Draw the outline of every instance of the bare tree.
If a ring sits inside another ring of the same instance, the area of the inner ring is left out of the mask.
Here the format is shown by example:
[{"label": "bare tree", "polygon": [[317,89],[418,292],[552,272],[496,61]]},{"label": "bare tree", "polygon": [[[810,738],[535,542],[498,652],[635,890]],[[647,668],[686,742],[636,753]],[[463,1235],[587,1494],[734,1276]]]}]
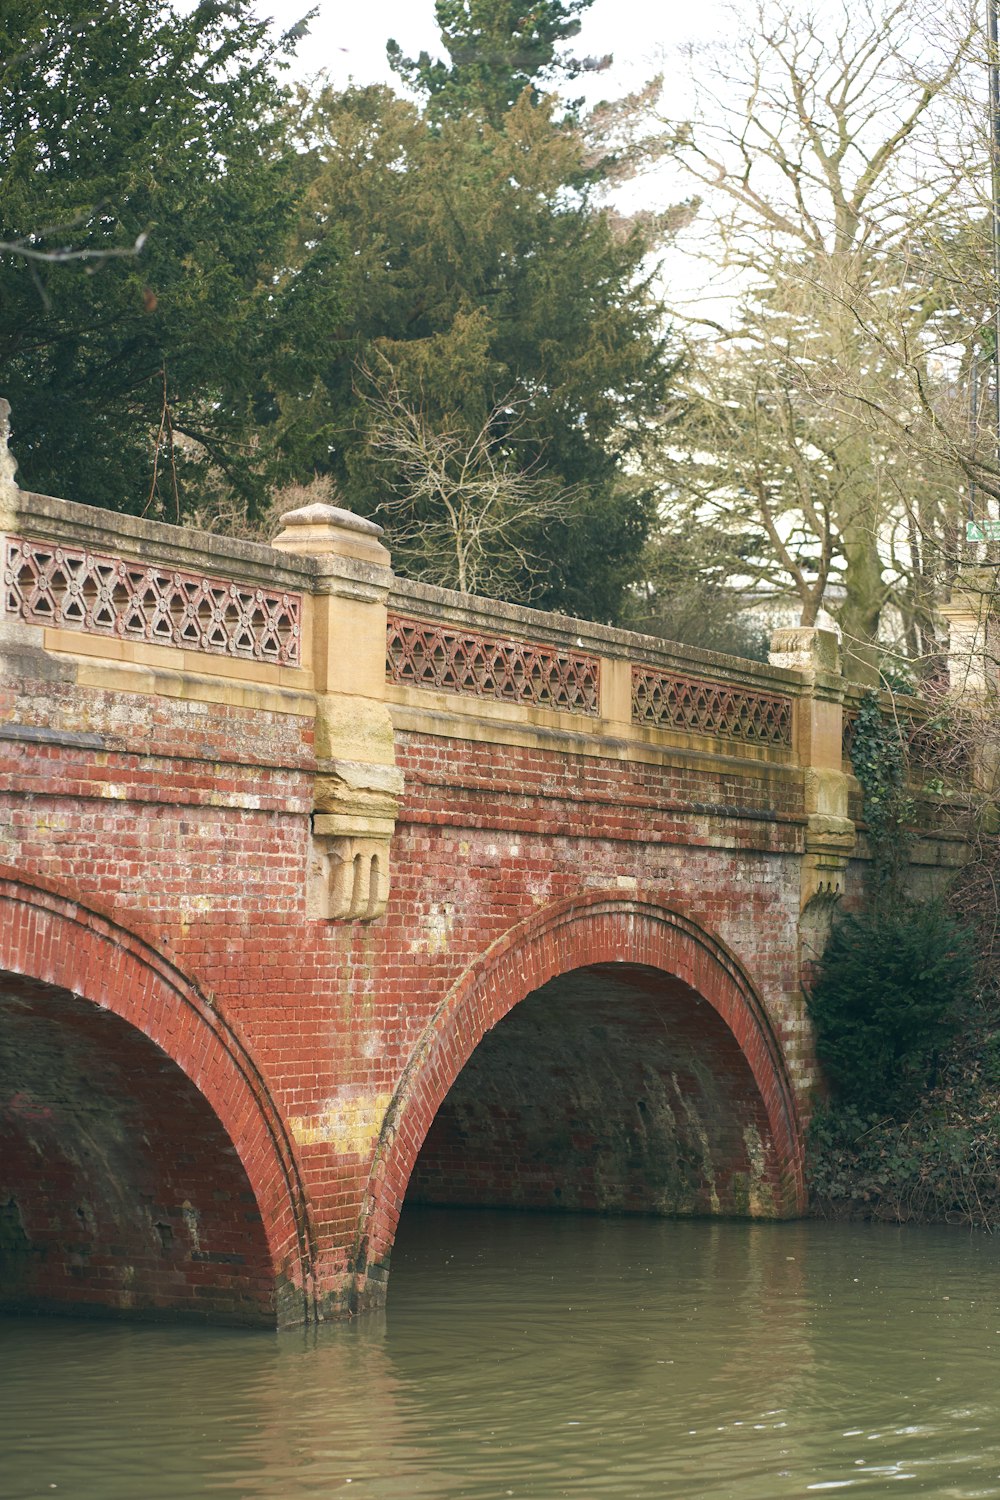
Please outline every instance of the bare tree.
[{"label": "bare tree", "polygon": [[762,0],[737,22],[738,45],[693,61],[700,103],[692,120],[661,120],[673,136],[673,153],[702,197],[701,213],[688,244],[710,259],[720,291],[711,309],[682,308],[690,345],[686,430],[670,433],[674,489],[690,509],[751,516],[763,537],[755,575],[797,597],[807,623],[823,604],[836,610],[857,676],[873,676],[887,619],[896,623],[899,650],[908,656],[934,655],[939,643],[933,603],[955,571],[957,530],[970,479],[998,494],[996,467],[970,427],[965,388],[990,291],[982,266],[982,186],[988,182],[988,153],[965,105],[985,48],[977,27],[956,8],[946,15],[899,0],[843,0],[839,10],[809,11],[784,0]]},{"label": "bare tree", "polygon": [[394,556],[411,576],[459,591],[525,600],[535,593],[545,564],[535,547],[546,523],[569,515],[574,497],[573,489],[555,484],[541,466],[519,462],[519,435],[525,425],[523,402],[512,397],[500,401],[473,430],[456,415],[432,419],[425,407],[406,398],[388,363],[375,370],[364,368],[362,397],[368,418],[368,448],[382,468],[388,494],[376,511],[384,519]]}]

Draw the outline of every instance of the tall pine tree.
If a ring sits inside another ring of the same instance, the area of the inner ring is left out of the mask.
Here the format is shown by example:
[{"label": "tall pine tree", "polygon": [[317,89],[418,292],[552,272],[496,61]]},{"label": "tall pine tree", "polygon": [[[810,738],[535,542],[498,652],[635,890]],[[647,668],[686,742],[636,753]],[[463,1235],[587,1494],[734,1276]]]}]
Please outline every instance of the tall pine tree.
[{"label": "tall pine tree", "polygon": [[276,50],[249,2],[206,0],[182,11],[158,0],[128,0],[96,8],[89,0],[9,0],[0,11],[0,241],[17,248],[0,253],[0,392],[10,399],[22,484],[117,509],[180,517],[195,503],[206,456],[253,504],[263,500],[269,476],[269,444],[279,389],[310,387],[320,328],[337,312],[334,241],[327,245],[325,275],[291,276],[288,258],[300,212],[296,158],[284,141],[284,95],[275,78]]},{"label": "tall pine tree", "polygon": [[634,461],[664,406],[675,366],[649,273],[660,225],[622,221],[604,202],[598,168],[579,121],[551,89],[586,66],[565,57],[562,49],[577,33],[590,0],[438,0],[437,15],[448,62],[404,59],[392,42],[388,51],[396,69],[424,98],[419,109],[378,88],[320,95],[302,125],[313,182],[306,239],[317,244],[334,228],[344,235],[345,314],[332,330],[327,382],[331,400],[323,438],[332,442],[331,464],[354,503],[385,520],[398,567],[442,578],[406,545],[422,515],[400,516],[401,475],[394,476],[373,428],[371,381],[390,380],[394,394],[430,432],[470,452],[485,422],[493,440],[490,460],[542,480],[566,499],[496,542],[526,562],[520,575],[509,557],[502,569],[510,595],[593,618],[619,618],[654,510],[652,490],[634,479]]},{"label": "tall pine tree", "polygon": [[391,67],[411,89],[425,97],[431,118],[478,114],[496,127],[526,88],[536,104],[544,88],[596,66],[592,61],[566,57],[559,50],[581,32],[580,15],[590,7],[594,0],[435,0],[435,17],[449,61],[433,58],[424,50],[416,59],[405,58],[399,45],[391,39],[386,48]]},{"label": "tall pine tree", "polygon": [[[665,403],[674,364],[645,266],[651,245],[645,226],[625,226],[601,205],[588,177],[585,145],[578,131],[558,120],[555,100],[523,93],[496,127],[474,113],[433,122],[383,88],[322,94],[304,123],[313,177],[309,237],[319,244],[328,231],[344,236],[344,314],[329,330],[328,415],[320,440],[333,451],[303,454],[303,461],[319,468],[329,461],[352,503],[372,513],[395,492],[392,475],[372,456],[370,408],[365,400],[368,374],[387,370],[405,401],[437,432],[466,433],[470,443],[489,415],[506,405],[517,414],[516,458],[523,472],[542,475],[573,496],[568,512],[522,534],[525,552],[546,562],[511,584],[512,595],[590,617],[617,618],[648,529],[653,497],[626,472]],[[495,432],[497,452],[509,456],[510,433],[501,419]],[[393,556],[404,572],[413,562],[398,544]]]}]

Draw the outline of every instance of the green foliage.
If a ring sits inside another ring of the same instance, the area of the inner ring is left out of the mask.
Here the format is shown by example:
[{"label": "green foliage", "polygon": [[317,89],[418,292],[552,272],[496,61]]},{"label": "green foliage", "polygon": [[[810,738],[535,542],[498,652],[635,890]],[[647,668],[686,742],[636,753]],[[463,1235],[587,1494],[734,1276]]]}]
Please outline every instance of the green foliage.
[{"label": "green foliage", "polygon": [[436,0],[435,15],[449,62],[431,58],[425,51],[416,60],[403,57],[400,46],[390,39],[386,51],[393,70],[416,92],[426,96],[430,118],[476,114],[497,126],[525,89],[532,89],[532,101],[538,103],[538,83],[551,83],[557,73],[570,78],[595,64],[557,58],[557,49],[580,32],[580,14],[590,8],[591,0],[445,0]]},{"label": "green foliage", "polygon": [[957,1025],[960,1008],[970,989],[975,963],[972,939],[941,903],[880,906],[863,916],[848,916],[836,924],[818,968],[808,1003],[816,1031],[818,1057],[832,1086],[837,1103],[865,1115],[900,1115],[911,1107],[932,1080],[938,1055]]},{"label": "green foliage", "polygon": [[884,1118],[874,1124],[850,1110],[826,1110],[817,1115],[810,1132],[811,1156],[810,1187],[834,1212],[839,1204],[896,1220],[958,1216],[973,1224],[984,1206],[976,1157],[985,1145],[988,1177],[996,1184],[1000,1162],[994,1131],[983,1140],[962,1120],[926,1112],[904,1122]]},{"label": "green foliage", "polygon": [[[181,12],[158,0],[132,0],[96,7],[87,0],[10,0],[0,18],[0,238],[48,254],[67,246],[97,258],[49,262],[0,253],[0,387],[11,402],[22,484],[118,509],[183,512],[190,506],[205,455],[256,504],[265,494],[279,409],[277,389],[297,395],[312,388],[319,350],[317,330],[338,311],[335,237],[308,276],[294,276],[288,261],[298,215],[297,161],[284,144],[283,95],[275,80],[276,53],[246,0],[206,0]],[[122,254],[146,236],[139,254]]]},{"label": "green foliage", "polygon": [[438,5],[452,66],[427,80],[424,111],[379,87],[290,97],[276,82],[280,58],[246,0],[203,0],[191,7],[139,0],[93,9],[87,0],[12,0],[0,22],[0,238],[44,255],[67,243],[93,259],[61,262],[0,253],[0,392],[9,398],[23,485],[119,509],[178,519],[214,514],[259,524],[275,487],[317,476],[340,485],[351,506],[385,519],[400,571],[418,567],[420,526],[440,519],[417,497],[406,515],[384,508],[401,490],[378,451],[366,371],[384,370],[425,431],[446,434],[458,453],[487,427],[487,462],[573,502],[520,518],[497,570],[511,596],[594,618],[616,618],[637,568],[654,506],[651,488],[626,478],[661,414],[674,367],[650,275],[660,225],[623,223],[602,205],[591,152],[554,97],[521,85],[549,77],[588,0],[542,0],[530,7],[483,0]]},{"label": "green foliage", "polygon": [[310,178],[305,241],[319,248],[333,229],[343,242],[343,315],[328,328],[324,410],[316,425],[316,443],[301,448],[300,469],[330,468],[353,505],[370,515],[392,499],[394,509],[382,513],[399,570],[418,565],[403,540],[422,516],[395,510],[399,487],[372,454],[371,410],[361,370],[388,370],[401,397],[433,431],[474,437],[495,411],[494,437],[500,451],[511,439],[502,415],[506,402],[517,412],[516,453],[521,469],[574,496],[568,513],[545,519],[519,539],[526,554],[547,560],[541,594],[533,578],[511,576],[507,595],[591,618],[616,618],[627,585],[635,577],[652,510],[652,490],[625,478],[624,469],[661,413],[674,366],[645,264],[652,243],[644,228],[624,229],[600,205],[586,180],[585,148],[578,134],[553,118],[553,101],[522,95],[496,127],[473,116],[442,120],[438,127],[383,87],[320,93],[305,111],[300,133],[310,147],[302,166]]},{"label": "green foliage", "polygon": [[862,790],[872,865],[871,871],[874,898],[895,901],[901,898],[901,885],[908,859],[911,839],[907,826],[913,815],[913,801],[907,791],[907,759],[898,725],[884,715],[878,693],[869,690],[860,701],[851,750],[852,768]]},{"label": "green foliage", "polygon": [[809,1179],[814,1198],[826,1213],[860,1215],[900,1222],[906,1220],[959,1222],[995,1231],[1000,1225],[1000,1036],[993,1011],[973,1006],[964,1018],[964,1025],[940,1063],[938,1084],[919,1099],[914,1110],[903,1119],[862,1117],[856,1109],[839,1105],[819,1109],[810,1128]]},{"label": "green foliage", "polygon": [[961,1216],[982,1223],[982,1168],[998,1158],[973,1121],[978,1096],[994,1072],[996,1051],[979,1014],[979,1055],[967,1043],[976,1015],[967,1003],[976,987],[977,947],[973,928],[958,921],[944,901],[919,903],[907,895],[905,884],[913,807],[907,788],[907,760],[898,726],[883,714],[878,694],[870,691],[860,702],[851,757],[862,791],[872,861],[868,910],[835,923],[807,1002],[815,1026],[817,1054],[833,1090],[830,1104],[818,1111],[810,1131],[810,1171],[813,1190],[828,1206],[843,1203],[891,1218]]},{"label": "green foliage", "polygon": [[753,539],[735,530],[720,528],[691,516],[687,520],[661,519],[647,545],[642,560],[642,584],[631,591],[624,623],[635,629],[689,645],[762,661],[768,660],[769,632],[741,608],[741,594],[725,581],[740,569],[742,557],[753,546]]}]

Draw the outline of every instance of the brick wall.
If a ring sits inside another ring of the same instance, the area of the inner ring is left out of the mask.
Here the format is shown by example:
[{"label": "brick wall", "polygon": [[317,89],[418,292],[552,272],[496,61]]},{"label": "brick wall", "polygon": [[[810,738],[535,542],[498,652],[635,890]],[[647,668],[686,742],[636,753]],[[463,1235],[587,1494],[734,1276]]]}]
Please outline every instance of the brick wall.
[{"label": "brick wall", "polygon": [[[743,1202],[733,1176],[749,1172],[745,1132],[752,1126],[764,1144],[772,1202],[787,1212],[800,1192],[799,1119],[812,1077],[797,992],[796,932],[802,803],[798,779],[786,769],[679,755],[657,764],[403,732],[396,747],[407,785],[393,846],[393,882],[387,916],[369,925],[317,923],[304,915],[313,776],[312,720],[297,714],[81,685],[61,664],[57,672],[3,680],[0,857],[39,901],[62,892],[63,923],[85,924],[98,956],[84,958],[79,939],[66,938],[58,974],[45,968],[45,944],[26,952],[16,917],[0,950],[0,970],[27,973],[103,1005],[151,1037],[207,1101],[236,1150],[255,1199],[286,1320],[307,1304],[329,1311],[379,1297],[405,1184],[434,1114],[485,1030],[534,989],[569,969],[621,960],[671,971],[708,999],[729,1030],[687,1030],[678,990],[662,992],[676,1046],[685,1056],[679,1094],[714,1122],[709,1155],[719,1204]],[[204,1032],[187,1034],[166,998],[133,1008],[129,995],[152,982],[133,975],[100,994],[87,986],[134,938],[145,964],[191,992]],[[143,1217],[132,1239],[120,1232],[121,1266],[104,1280],[120,1301],[126,1267],[133,1267],[134,1304],[155,1308],[164,1294],[142,1254],[160,1254]],[[175,1303],[233,1311],[233,1262],[190,1262],[192,1281],[173,1280]],[[154,1181],[149,1157],[131,1160],[126,1174],[135,1201],[151,1199],[169,1229],[189,1191],[180,1180]],[[221,1254],[244,1254],[248,1289],[243,1307],[261,1308],[255,1248],[232,1251],[220,1222]],[[110,1097],[141,1069],[109,1061],[94,1096]],[[720,1067],[711,1102],[698,1083],[694,1056],[701,1045]],[[219,1142],[220,1190],[232,1204],[246,1189]],[[629,1002],[629,1053],[660,1001]],[[692,1172],[693,1135],[682,1130],[668,1150]],[[26,1225],[36,1222],[22,1182],[7,1189]],[[652,1167],[649,1157],[625,1195],[638,1207]],[[105,1122],[137,1121],[135,1100],[121,1099]],[[67,1248],[80,1242],[72,1219],[51,1232]],[[684,1202],[711,1202],[709,1177],[691,1188]],[[101,1199],[90,1179],[75,1183],[69,1198]],[[749,1060],[722,1061],[731,1031]],[[171,1100],[182,1084],[152,1070]],[[736,1124],[721,1126],[726,1100]],[[191,1246],[178,1232],[172,1254]],[[19,1092],[11,1076],[3,1099]]]}]

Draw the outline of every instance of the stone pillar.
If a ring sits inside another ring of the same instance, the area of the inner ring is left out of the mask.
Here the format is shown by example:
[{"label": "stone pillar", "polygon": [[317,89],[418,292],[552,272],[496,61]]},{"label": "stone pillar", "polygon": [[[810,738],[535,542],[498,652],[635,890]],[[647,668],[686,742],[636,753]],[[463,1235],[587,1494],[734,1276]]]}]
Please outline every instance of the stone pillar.
[{"label": "stone pillar", "polygon": [[44,630],[40,625],[24,623],[8,606],[8,537],[18,535],[21,531],[29,498],[17,483],[17,461],[10,447],[10,405],[6,399],[0,397],[0,590],[0,678],[18,678],[28,669],[43,681],[61,675],[62,669],[48,660],[44,651]]},{"label": "stone pillar", "polygon": [[996,611],[996,581],[991,572],[976,570],[961,575],[953,585],[950,602],[938,608],[949,627],[948,661],[951,690],[955,696],[981,698],[1000,689],[1000,623]]},{"label": "stone pillar", "polygon": [[843,770],[843,714],[844,680],[841,673],[840,637],[837,628],[791,627],[774,631],[769,659],[773,666],[793,669],[803,674],[805,690],[796,702],[796,752],[803,772],[807,821],[800,887],[800,941],[802,959],[818,958],[826,941],[833,904],[843,893],[846,867],[856,841],[855,825],[848,815],[849,776]]},{"label": "stone pillar", "polygon": [[600,702],[599,706],[603,732],[611,736],[626,737],[630,734],[632,722],[632,665],[630,660],[602,657],[600,663]]},{"label": "stone pillar", "polygon": [[395,764],[393,725],[385,698],[386,604],[393,577],[388,550],[380,543],[381,527],[347,510],[327,504],[312,504],[281,516],[282,530],[272,544],[278,550],[316,558],[311,601],[311,663],[315,679],[317,772],[313,819],[313,845],[308,894],[308,913],[317,919],[370,921],[384,914],[389,889],[391,844],[403,779]]}]

